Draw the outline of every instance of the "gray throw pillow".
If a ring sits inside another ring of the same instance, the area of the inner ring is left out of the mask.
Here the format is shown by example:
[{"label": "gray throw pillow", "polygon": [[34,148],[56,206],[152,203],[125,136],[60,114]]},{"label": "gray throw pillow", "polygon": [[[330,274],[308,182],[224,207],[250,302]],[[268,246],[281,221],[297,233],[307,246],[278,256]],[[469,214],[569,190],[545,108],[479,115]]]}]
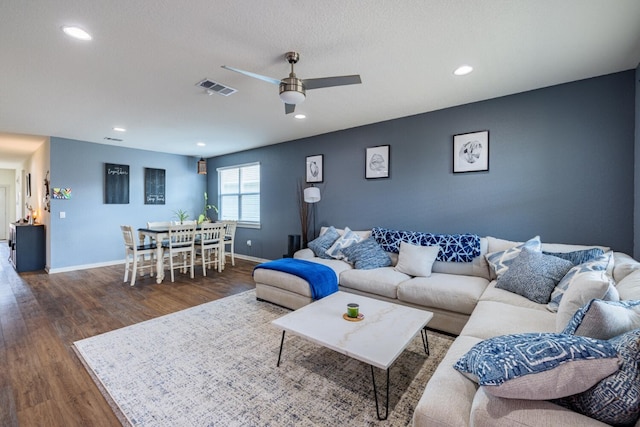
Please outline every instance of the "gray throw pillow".
[{"label": "gray throw pillow", "polygon": [[308,243],[308,247],[313,251],[316,256],[325,259],[332,259],[332,257],[326,253],[326,252],[340,236],[337,230],[332,226],[326,230],[324,234],[320,235],[319,237]]},{"label": "gray throw pillow", "polygon": [[593,299],[583,307],[576,312],[562,333],[589,337],[604,340],[612,338],[632,330],[640,328],[640,301],[606,301],[599,299]]},{"label": "gray throw pillow", "polygon": [[578,265],[587,262],[591,261],[604,254],[603,250],[599,248],[592,248],[590,249],[581,250],[570,252],[561,253],[559,252],[547,252],[543,251],[544,254],[554,256],[570,261],[575,265]]},{"label": "gray throw pillow", "polygon": [[530,300],[540,304],[544,304],[548,303],[552,292],[556,285],[573,266],[571,262],[560,258],[549,255],[545,255],[537,251],[533,251],[526,247],[524,247],[521,252],[513,261],[507,271],[497,279],[496,288],[503,289],[524,296]]},{"label": "gray throw pillow", "polygon": [[356,269],[371,269],[390,266],[392,263],[389,256],[373,238],[368,238],[341,250],[343,254],[347,259],[347,261],[353,264]]}]

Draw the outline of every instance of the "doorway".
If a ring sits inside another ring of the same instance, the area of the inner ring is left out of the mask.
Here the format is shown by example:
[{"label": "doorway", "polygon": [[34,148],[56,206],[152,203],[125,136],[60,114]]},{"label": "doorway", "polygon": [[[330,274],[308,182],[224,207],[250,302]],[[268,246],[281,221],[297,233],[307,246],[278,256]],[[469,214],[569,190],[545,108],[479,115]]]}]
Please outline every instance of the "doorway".
[{"label": "doorway", "polygon": [[9,192],[8,186],[0,186],[0,240],[7,240],[8,225],[7,221],[8,215],[8,204],[7,199]]}]

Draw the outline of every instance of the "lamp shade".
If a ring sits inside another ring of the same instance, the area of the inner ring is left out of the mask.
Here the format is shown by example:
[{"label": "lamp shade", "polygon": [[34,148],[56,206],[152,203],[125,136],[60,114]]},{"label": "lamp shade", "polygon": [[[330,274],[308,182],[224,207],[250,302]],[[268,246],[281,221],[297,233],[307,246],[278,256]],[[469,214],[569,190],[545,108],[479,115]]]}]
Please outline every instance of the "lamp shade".
[{"label": "lamp shade", "polygon": [[304,101],[305,99],[305,94],[297,91],[289,90],[288,91],[284,91],[280,93],[280,98],[283,102],[287,104],[291,104],[295,105],[300,103]]},{"label": "lamp shade", "polygon": [[198,174],[206,175],[207,173],[207,164],[203,157],[197,163],[197,168]]},{"label": "lamp shade", "polygon": [[320,188],[316,187],[309,187],[304,189],[304,201],[307,203],[315,203],[321,200]]}]

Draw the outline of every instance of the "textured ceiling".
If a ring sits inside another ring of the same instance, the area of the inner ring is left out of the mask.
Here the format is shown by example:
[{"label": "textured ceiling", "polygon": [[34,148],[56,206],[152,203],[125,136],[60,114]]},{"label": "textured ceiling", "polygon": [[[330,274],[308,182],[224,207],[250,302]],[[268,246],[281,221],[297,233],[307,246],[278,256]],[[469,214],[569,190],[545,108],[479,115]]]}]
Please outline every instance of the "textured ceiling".
[{"label": "textured ceiling", "polygon": [[[0,133],[55,136],[171,153],[208,157],[420,113],[634,68],[640,61],[640,1],[636,0],[439,0],[368,1],[338,0],[306,2],[290,0],[191,0],[187,2],[112,0],[89,2],[85,0],[2,0],[0,7]],[[302,54],[295,71],[301,79],[360,73],[363,84],[308,91],[306,101],[296,109],[308,117],[301,121],[286,115],[276,86],[220,68],[224,64],[280,79],[290,71],[282,55],[292,49]],[[195,84],[206,77],[239,90],[229,97],[207,94]],[[90,43],[66,37],[59,28],[70,24],[82,26],[94,36]],[[451,72],[465,62],[476,68],[469,76],[456,77]],[[5,145],[23,144],[25,140],[6,134],[0,140],[0,156]],[[128,128],[123,134],[112,131],[114,125]],[[108,142],[104,137],[121,138],[123,142]]]}]

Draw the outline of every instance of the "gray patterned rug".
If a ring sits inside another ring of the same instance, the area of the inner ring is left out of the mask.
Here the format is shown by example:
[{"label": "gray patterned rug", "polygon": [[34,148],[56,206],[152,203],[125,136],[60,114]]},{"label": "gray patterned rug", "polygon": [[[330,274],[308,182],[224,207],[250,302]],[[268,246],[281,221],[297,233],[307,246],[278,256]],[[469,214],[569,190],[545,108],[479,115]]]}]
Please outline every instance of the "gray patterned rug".
[{"label": "gray patterned rug", "polygon": [[[276,367],[282,332],[270,324],[271,320],[286,314],[288,310],[255,299],[255,290],[243,293],[79,341],[74,343],[77,353],[123,423],[138,426],[260,426],[375,425],[379,423],[377,419],[369,366],[295,336],[287,336],[281,366]],[[430,356],[426,358],[420,337],[416,337],[391,368],[389,419],[380,424],[404,426],[410,424],[413,411],[431,374],[453,341],[450,337],[429,331]],[[376,369],[379,389],[384,385],[384,372]]]}]

